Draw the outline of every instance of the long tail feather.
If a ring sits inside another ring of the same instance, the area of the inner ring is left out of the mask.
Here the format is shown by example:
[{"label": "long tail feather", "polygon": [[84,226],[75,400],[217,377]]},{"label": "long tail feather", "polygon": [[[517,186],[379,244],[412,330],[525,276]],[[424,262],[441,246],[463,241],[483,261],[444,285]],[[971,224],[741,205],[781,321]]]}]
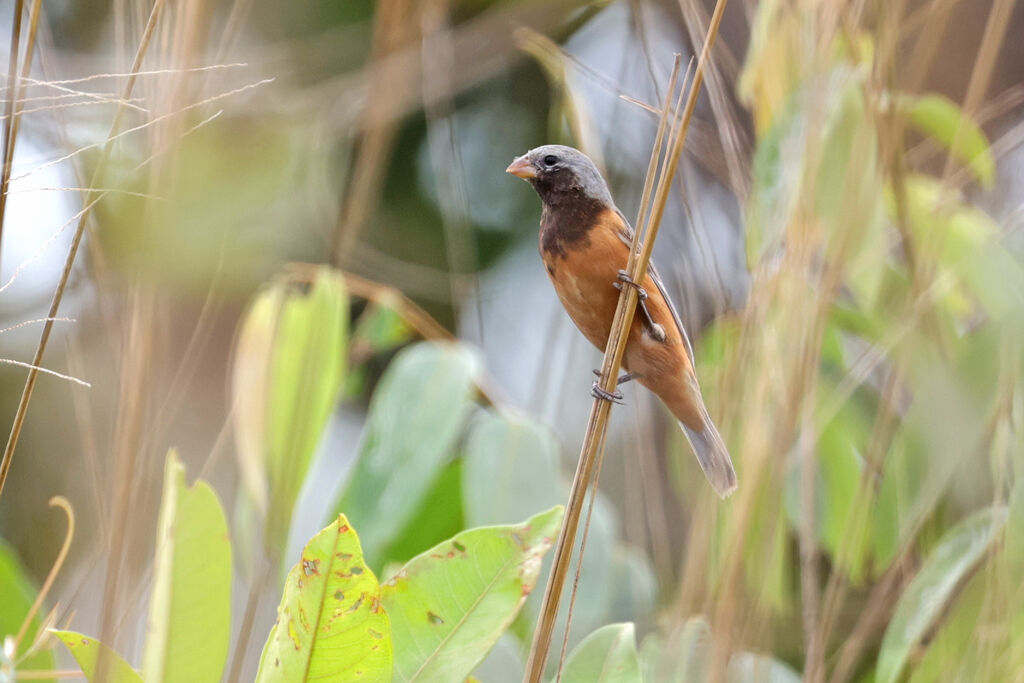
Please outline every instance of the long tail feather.
[{"label": "long tail feather", "polygon": [[704,429],[700,431],[691,428],[680,421],[679,423],[706,477],[721,498],[726,498],[734,491],[737,485],[737,477],[727,448],[719,433],[704,409]]}]

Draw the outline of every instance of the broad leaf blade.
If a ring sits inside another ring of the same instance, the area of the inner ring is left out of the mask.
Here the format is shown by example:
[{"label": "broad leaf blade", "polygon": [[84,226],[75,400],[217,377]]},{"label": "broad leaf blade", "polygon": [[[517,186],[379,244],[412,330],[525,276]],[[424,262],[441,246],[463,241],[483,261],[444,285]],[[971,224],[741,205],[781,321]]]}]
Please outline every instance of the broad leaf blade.
[{"label": "broad leaf blade", "polygon": [[371,562],[379,561],[384,550],[400,536],[441,471],[454,446],[470,409],[479,364],[476,356],[465,347],[457,344],[422,343],[404,351],[396,357],[375,391],[371,404],[368,422],[355,469],[334,509],[347,515],[360,531],[364,552]]},{"label": "broad leaf blade", "polygon": [[912,650],[930,630],[955,596],[957,589],[983,559],[989,548],[1000,536],[1007,519],[1006,508],[994,507],[982,510],[967,518],[948,531],[901,596],[883,639],[878,659],[876,680],[880,683],[894,683],[898,680]]},{"label": "broad leaf blade", "polygon": [[382,602],[391,620],[395,652],[394,681],[458,681],[469,675],[511,623],[536,582],[542,557],[556,537],[563,512],[560,506],[535,516],[522,525],[470,529],[413,559],[382,587]]},{"label": "broad leaf blade", "polygon": [[638,683],[642,681],[640,663],[635,640],[635,629],[632,623],[607,625],[593,632],[577,645],[567,659],[562,677],[564,683]]},{"label": "broad leaf blade", "polygon": [[207,483],[200,480],[190,487],[185,484],[185,470],[172,450],[168,455],[165,470],[164,489],[156,542],[155,574],[142,669],[145,680],[150,683],[219,680],[227,657],[230,637],[231,553],[226,520],[217,496]]},{"label": "broad leaf blade", "polygon": [[551,432],[533,420],[486,411],[472,422],[465,451],[462,493],[467,523],[471,526],[514,523],[533,514],[538,510],[548,509],[563,499],[556,440]]},{"label": "broad leaf blade", "polygon": [[304,548],[301,559],[288,573],[276,623],[270,633],[262,655],[257,682],[287,682],[317,680],[362,681],[369,683],[386,683],[391,681],[392,649],[389,618],[381,606],[380,587],[375,576],[364,562],[358,536],[342,514],[337,520],[314,536]]},{"label": "broad leaf blade", "polygon": [[52,630],[52,634],[64,643],[75,659],[87,680],[91,683],[95,680],[99,660],[101,656],[106,658],[106,673],[103,678],[103,683],[142,683],[143,679],[121,656],[111,649],[97,640],[72,631],[62,631]]},{"label": "broad leaf blade", "polygon": [[294,282],[281,279],[257,297],[243,323],[236,352],[233,381],[240,466],[249,493],[266,513],[268,542],[272,548],[284,548],[296,498],[302,486],[328,418],[340,394],[346,369],[346,344],[348,317],[348,300],[343,279],[335,270],[318,268],[307,291],[301,291]]}]

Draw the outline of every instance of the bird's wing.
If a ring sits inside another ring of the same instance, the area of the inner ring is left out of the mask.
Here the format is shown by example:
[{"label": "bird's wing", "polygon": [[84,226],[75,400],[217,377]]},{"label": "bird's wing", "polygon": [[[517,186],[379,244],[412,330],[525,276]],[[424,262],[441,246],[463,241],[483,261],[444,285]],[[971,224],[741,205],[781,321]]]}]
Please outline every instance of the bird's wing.
[{"label": "bird's wing", "polygon": [[[658,273],[652,260],[648,265],[648,273],[655,284],[670,310],[677,328],[685,344],[691,365],[695,363],[693,348],[684,326],[672,300],[668,293],[662,280]],[[616,212],[621,220],[621,227],[618,233],[619,238],[630,248],[632,247],[634,232],[629,222],[621,212],[616,209]]]}]

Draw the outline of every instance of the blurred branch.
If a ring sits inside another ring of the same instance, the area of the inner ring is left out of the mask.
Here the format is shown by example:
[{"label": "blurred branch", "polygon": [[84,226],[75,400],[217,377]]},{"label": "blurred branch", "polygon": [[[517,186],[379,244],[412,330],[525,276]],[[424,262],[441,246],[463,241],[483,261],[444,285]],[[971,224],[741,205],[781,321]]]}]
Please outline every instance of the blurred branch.
[{"label": "blurred branch", "polygon": [[418,35],[419,22],[409,20],[409,15],[418,11],[418,6],[408,0],[382,0],[376,4],[373,46],[370,63],[368,67],[369,90],[359,126],[362,135],[343,197],[341,209],[333,236],[331,251],[331,263],[337,267],[344,266],[348,261],[359,234],[363,228],[380,188],[400,119],[396,114],[407,91],[411,90],[413,73],[389,58],[400,49],[408,46]]}]

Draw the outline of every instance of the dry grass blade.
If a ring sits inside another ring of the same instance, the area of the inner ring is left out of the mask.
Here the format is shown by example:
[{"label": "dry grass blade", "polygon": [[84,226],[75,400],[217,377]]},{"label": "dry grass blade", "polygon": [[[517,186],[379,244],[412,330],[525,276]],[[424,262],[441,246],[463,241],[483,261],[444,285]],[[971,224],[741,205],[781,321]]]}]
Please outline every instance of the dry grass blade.
[{"label": "dry grass blade", "polygon": [[[677,58],[671,85],[668,90],[657,137],[649,168],[627,269],[634,282],[643,282],[657,233],[703,80],[703,72],[716,38],[727,0],[717,0],[683,112],[676,113],[669,134],[669,142],[664,158],[661,152],[680,63]],[[529,655],[524,682],[538,683],[542,680],[562,591],[570,562],[586,491],[590,486],[599,448],[606,432],[610,413],[610,403],[600,399],[594,400],[563,523],[554,553],[554,557]],[[600,386],[609,392],[614,390],[625,347],[625,343],[637,302],[634,288],[624,288],[620,295],[601,369]],[[662,160],[662,172],[654,184],[658,159]],[[647,208],[652,188],[654,196],[653,203]]]},{"label": "dry grass blade", "polygon": [[[3,137],[4,145],[4,161],[2,171],[2,181],[0,195],[0,247],[2,247],[3,221],[6,202],[7,187],[10,179],[14,137],[13,114],[17,97],[13,95],[8,97],[5,108]],[[14,13],[10,46],[8,81],[12,90],[15,95],[18,91],[18,59],[20,51],[20,42],[21,24],[23,12],[23,0],[17,0],[14,4]]]},{"label": "dry grass blade", "polygon": [[[53,320],[46,320],[31,365],[36,367],[30,368],[0,464],[0,496],[10,469],[14,453],[26,416],[29,403],[39,374],[39,370],[53,326]],[[85,229],[90,212],[86,209],[81,214],[46,318],[56,318]],[[133,63],[133,72],[139,70],[149,45],[165,0],[156,0]],[[125,107],[120,104],[114,117],[107,140],[94,171],[92,185],[96,185],[110,156]],[[136,80],[132,75],[125,84],[122,100],[130,100]],[[93,191],[87,198],[86,205],[91,206],[97,200]]]}]

